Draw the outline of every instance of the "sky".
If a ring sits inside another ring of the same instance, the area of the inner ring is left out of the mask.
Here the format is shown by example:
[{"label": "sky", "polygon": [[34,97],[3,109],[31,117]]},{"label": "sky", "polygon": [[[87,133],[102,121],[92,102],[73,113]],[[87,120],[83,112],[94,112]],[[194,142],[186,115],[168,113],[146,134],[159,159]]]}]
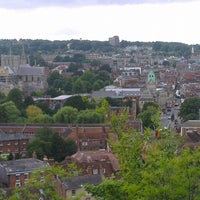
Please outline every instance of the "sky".
[{"label": "sky", "polygon": [[200,15],[200,0],[0,0],[0,39],[34,39],[57,40],[69,40],[74,39],[91,40],[108,41],[109,37],[119,36],[119,40],[149,42],[155,41],[172,42],[180,42],[188,44],[200,44],[200,27],[199,23]]}]

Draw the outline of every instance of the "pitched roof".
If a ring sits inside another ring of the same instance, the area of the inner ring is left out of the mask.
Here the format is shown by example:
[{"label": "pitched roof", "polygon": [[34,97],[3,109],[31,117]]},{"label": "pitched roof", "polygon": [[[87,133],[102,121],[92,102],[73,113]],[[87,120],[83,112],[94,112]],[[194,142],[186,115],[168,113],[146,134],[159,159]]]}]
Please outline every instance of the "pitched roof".
[{"label": "pitched roof", "polygon": [[5,161],[0,162],[0,168],[4,168],[6,174],[11,174],[16,173],[27,172],[31,171],[35,169],[40,169],[44,167],[49,165],[48,163],[35,158],[29,158],[25,159],[21,159],[17,160]]},{"label": "pitched roof", "polygon": [[17,73],[17,75],[23,76],[26,75],[41,76],[45,74],[45,70],[44,67],[32,67],[28,65],[21,65],[23,66],[19,66]]},{"label": "pitched roof", "polygon": [[180,126],[183,127],[200,127],[200,120],[189,120],[185,122]]},{"label": "pitched roof", "polygon": [[101,183],[102,181],[102,176],[100,175],[86,175],[84,176],[80,176],[74,177],[70,179],[63,181],[63,183],[65,187],[65,189],[77,189],[82,187],[86,184],[90,184],[97,185]]},{"label": "pitched roof", "polygon": [[100,151],[79,151],[75,154],[71,156],[71,157],[75,159],[79,162],[82,163],[82,162],[89,163],[99,161],[109,161],[112,165],[112,167],[115,172],[119,170],[119,165],[117,159],[112,153],[105,151],[107,150],[102,150]]},{"label": "pitched roof", "polygon": [[4,133],[0,133],[0,141],[8,141],[17,140],[28,139],[24,134],[20,133],[11,134],[11,133],[8,134]]}]

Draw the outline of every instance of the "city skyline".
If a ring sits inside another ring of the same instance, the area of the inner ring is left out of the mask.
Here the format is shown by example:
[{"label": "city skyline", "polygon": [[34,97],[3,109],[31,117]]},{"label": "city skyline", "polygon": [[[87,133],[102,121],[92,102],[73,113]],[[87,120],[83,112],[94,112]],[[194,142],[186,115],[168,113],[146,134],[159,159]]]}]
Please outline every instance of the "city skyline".
[{"label": "city skyline", "polygon": [[198,20],[200,17],[200,13],[198,9],[200,6],[200,0],[195,0],[191,1],[187,0],[164,1],[158,0],[112,0],[108,1],[104,0],[89,0],[83,1],[77,0],[73,1],[61,0],[56,1],[38,0],[33,1],[27,0],[4,1],[0,0],[0,20],[1,26],[0,39],[36,39],[59,40],[81,39],[86,40],[91,40],[108,41],[108,38],[118,34],[120,40],[151,42],[155,41],[172,42],[180,42],[188,44],[200,44],[200,30],[198,26]]}]

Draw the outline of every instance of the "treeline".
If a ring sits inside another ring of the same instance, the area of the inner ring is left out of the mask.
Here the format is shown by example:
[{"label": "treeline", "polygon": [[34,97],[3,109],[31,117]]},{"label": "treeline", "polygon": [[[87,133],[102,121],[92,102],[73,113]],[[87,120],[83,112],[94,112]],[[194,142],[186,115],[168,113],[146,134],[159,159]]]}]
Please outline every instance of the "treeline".
[{"label": "treeline", "polygon": [[[5,40],[0,40],[0,54],[9,54],[11,50],[11,53],[17,55],[21,55],[24,46],[25,53],[28,55],[34,55],[38,53],[45,54],[55,54],[59,55],[60,54],[65,53],[69,50],[77,50],[91,52],[112,52],[116,50],[108,41],[100,41],[80,40],[76,40],[72,39],[72,40],[61,41],[55,40],[56,41],[44,40],[33,40],[29,39],[11,40],[7,40],[3,39]],[[128,46],[136,46],[140,47],[144,46],[152,47],[154,52],[161,53],[168,55],[180,56],[189,57],[191,54],[191,47],[193,46],[187,44],[175,42],[163,42],[159,41],[153,42],[141,42],[137,41],[133,42],[121,40],[119,48],[124,48]],[[200,45],[196,44],[194,47],[198,52],[200,49]]]}]

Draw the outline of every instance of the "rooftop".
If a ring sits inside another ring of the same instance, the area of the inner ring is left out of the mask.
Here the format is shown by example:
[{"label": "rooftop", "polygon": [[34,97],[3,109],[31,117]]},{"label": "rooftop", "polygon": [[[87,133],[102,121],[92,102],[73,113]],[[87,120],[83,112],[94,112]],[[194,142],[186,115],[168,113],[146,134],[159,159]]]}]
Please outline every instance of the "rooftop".
[{"label": "rooftop", "polygon": [[74,177],[70,179],[66,180],[63,182],[65,186],[66,189],[75,189],[83,187],[86,184],[90,184],[97,185],[101,183],[102,181],[102,176],[100,175],[86,175],[84,176],[80,176]]},{"label": "rooftop", "polygon": [[4,168],[7,174],[11,174],[15,173],[19,172],[18,173],[26,171],[31,171],[35,169],[40,169],[46,166],[48,166],[48,163],[34,158],[29,158],[25,159],[21,159],[17,160],[5,161],[0,162],[0,168]]},{"label": "rooftop", "polygon": [[8,134],[4,133],[0,133],[0,141],[9,141],[16,140],[29,139],[25,136],[23,135],[25,134],[19,133],[12,134],[10,133]]}]

